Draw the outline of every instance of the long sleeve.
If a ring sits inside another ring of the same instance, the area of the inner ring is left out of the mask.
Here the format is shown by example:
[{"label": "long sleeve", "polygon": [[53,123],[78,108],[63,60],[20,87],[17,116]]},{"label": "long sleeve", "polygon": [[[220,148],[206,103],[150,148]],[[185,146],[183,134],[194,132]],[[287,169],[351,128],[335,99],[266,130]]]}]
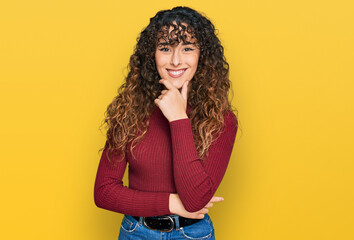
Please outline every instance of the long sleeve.
[{"label": "long sleeve", "polygon": [[224,118],[224,126],[218,139],[212,143],[209,149],[209,156],[205,159],[206,163],[202,163],[198,155],[193,138],[191,123],[189,118],[175,120],[170,122],[170,128],[172,141],[173,161],[173,167],[175,183],[178,194],[186,210],[190,212],[199,211],[208,203],[215,193],[223,178],[227,168],[233,148],[234,143],[237,131],[237,120],[233,112],[228,111]]},{"label": "long sleeve", "polygon": [[171,214],[169,210],[169,197],[170,193],[164,192],[145,192],[131,189],[123,185],[122,179],[126,168],[127,162],[126,158],[117,163],[117,167],[112,166],[109,162],[106,156],[106,150],[103,150],[97,172],[94,188],[94,200],[97,207],[116,212],[129,215],[138,216],[145,216],[143,217]]}]

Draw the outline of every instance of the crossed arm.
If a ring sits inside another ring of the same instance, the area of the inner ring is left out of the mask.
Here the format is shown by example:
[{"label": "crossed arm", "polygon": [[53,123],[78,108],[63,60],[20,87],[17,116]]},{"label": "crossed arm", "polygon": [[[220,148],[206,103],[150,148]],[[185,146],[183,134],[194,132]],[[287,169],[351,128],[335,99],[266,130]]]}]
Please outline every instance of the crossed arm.
[{"label": "crossed arm", "polygon": [[[237,130],[237,126],[234,121],[235,117],[232,113],[225,115],[225,125],[220,136],[209,148],[209,155],[205,163],[202,163],[198,156],[193,139],[193,135],[189,118],[181,119],[170,122],[171,135],[172,139],[173,165],[174,177],[178,195],[186,211],[191,212],[199,211],[205,207],[212,198],[218,187],[226,171],[233,147]],[[162,192],[147,192],[130,189],[123,185],[123,176],[126,168],[127,162],[126,158],[117,163],[117,167],[111,166],[106,157],[106,150],[103,150],[96,177],[94,189],[94,199],[96,206],[109,210],[129,215],[149,217],[147,216],[169,215],[174,213],[170,212],[170,193]]]},{"label": "crossed arm", "polygon": [[232,112],[228,112],[225,116],[224,121],[224,126],[219,137],[209,148],[209,155],[203,164],[195,147],[191,125],[189,118],[181,119],[170,122],[171,135],[172,139],[173,161],[173,167],[176,189],[185,209],[190,212],[194,212],[200,210],[208,203],[215,193],[223,178],[227,168],[233,148],[234,143],[237,131],[237,122],[235,116]]},{"label": "crossed arm", "polygon": [[106,150],[103,150],[96,177],[94,189],[94,200],[97,207],[124,214],[136,216],[141,216],[145,217],[163,215],[170,215],[169,206],[169,199],[170,193],[164,192],[148,192],[131,189],[123,185],[123,176],[126,168],[127,162],[126,158],[117,163],[117,167],[111,166],[106,156]]}]

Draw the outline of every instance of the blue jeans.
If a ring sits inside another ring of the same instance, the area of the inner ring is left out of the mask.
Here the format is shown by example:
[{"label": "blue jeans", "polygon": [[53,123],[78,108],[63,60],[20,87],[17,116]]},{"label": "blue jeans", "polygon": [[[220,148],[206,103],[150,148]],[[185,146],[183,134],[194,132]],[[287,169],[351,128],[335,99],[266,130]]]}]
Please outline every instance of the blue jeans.
[{"label": "blue jeans", "polygon": [[118,240],[136,240],[140,239],[155,240],[155,239],[164,240],[177,239],[182,240],[215,240],[215,233],[213,225],[209,215],[205,214],[203,219],[198,222],[188,226],[182,227],[179,226],[178,215],[168,215],[175,219],[176,229],[174,229],[170,232],[161,232],[158,230],[152,230],[145,227],[142,222],[142,216],[139,221],[138,221],[129,215],[125,215],[121,223],[120,231],[119,235]]}]

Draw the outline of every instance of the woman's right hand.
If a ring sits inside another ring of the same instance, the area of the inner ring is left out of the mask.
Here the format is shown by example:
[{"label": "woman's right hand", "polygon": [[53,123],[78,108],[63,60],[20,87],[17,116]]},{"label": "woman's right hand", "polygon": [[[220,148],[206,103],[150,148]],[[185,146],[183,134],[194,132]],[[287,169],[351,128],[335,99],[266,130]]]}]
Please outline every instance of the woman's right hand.
[{"label": "woman's right hand", "polygon": [[222,197],[213,196],[211,200],[205,205],[205,207],[198,211],[194,212],[190,212],[186,211],[178,195],[179,194],[171,193],[170,196],[169,207],[170,211],[172,214],[176,214],[183,217],[195,219],[203,219],[205,214],[209,212],[208,208],[212,207],[214,202],[220,202],[224,200]]}]

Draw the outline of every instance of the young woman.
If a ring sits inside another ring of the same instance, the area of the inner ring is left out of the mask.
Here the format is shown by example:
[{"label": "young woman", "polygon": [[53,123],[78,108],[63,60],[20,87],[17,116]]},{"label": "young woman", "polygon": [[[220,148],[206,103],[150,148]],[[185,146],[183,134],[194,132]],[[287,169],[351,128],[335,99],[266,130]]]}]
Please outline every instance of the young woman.
[{"label": "young woman", "polygon": [[[95,204],[101,208],[124,214],[118,239],[215,239],[215,232],[208,210],[216,202],[224,201],[221,197],[213,196],[221,182],[227,168],[238,128],[238,122],[228,98],[228,94],[231,83],[228,77],[229,68],[223,53],[223,48],[215,33],[214,25],[204,16],[189,7],[176,7],[171,10],[160,11],[151,19],[149,24],[141,33],[134,52],[130,59],[129,70],[125,83],[119,88],[118,94],[107,108],[105,122],[108,126],[106,143],[103,150],[98,168],[94,189]],[[129,187],[124,186],[122,180],[128,162],[129,164]]]}]

